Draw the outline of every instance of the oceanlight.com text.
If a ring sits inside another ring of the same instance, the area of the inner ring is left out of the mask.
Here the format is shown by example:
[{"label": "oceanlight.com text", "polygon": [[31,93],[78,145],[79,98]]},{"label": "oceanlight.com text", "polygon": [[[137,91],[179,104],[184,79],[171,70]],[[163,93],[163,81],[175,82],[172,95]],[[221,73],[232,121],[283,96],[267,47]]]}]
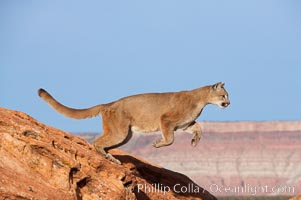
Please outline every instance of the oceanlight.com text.
[{"label": "oceanlight.com text", "polygon": [[[223,194],[239,196],[244,195],[248,196],[253,195],[271,194],[280,195],[286,194],[295,195],[295,186],[283,185],[270,186],[266,185],[262,186],[255,186],[250,184],[246,184],[237,186],[227,186],[215,184],[212,184],[207,187],[208,192],[217,195],[223,195]],[[205,191],[204,189],[195,184],[191,183],[187,185],[182,185],[177,183],[171,186],[164,185],[160,183],[156,183],[152,184],[138,184],[137,187],[138,193],[142,191],[142,192],[147,193],[160,193],[165,194],[171,191],[175,193],[204,193]]]},{"label": "oceanlight.com text", "polygon": [[280,194],[278,195],[285,194],[289,194],[294,195],[295,193],[295,187],[293,186],[284,185],[270,186],[267,185],[263,186],[255,186],[248,184],[246,184],[238,186],[224,186],[216,184],[211,184],[209,187],[209,192],[214,194],[218,194],[218,193],[222,194],[237,195],[249,195],[268,194]]}]

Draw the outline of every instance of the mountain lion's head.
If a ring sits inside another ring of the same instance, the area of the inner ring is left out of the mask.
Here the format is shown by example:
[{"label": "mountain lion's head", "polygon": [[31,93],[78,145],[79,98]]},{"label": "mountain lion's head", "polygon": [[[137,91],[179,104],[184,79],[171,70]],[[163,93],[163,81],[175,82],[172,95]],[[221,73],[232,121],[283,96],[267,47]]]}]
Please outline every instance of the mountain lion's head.
[{"label": "mountain lion's head", "polygon": [[213,85],[212,84],[211,90],[209,95],[208,100],[209,103],[214,104],[220,107],[221,108],[226,108],[230,103],[230,102],[227,91],[224,88],[225,83],[223,83],[220,82]]}]

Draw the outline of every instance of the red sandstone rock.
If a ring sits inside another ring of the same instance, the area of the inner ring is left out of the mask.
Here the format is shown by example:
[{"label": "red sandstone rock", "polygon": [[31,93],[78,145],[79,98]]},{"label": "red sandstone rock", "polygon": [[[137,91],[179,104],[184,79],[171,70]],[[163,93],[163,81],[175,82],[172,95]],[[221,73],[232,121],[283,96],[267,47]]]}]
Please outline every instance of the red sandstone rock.
[{"label": "red sandstone rock", "polygon": [[0,199],[78,199],[96,200],[139,199],[202,199],[207,200],[216,198],[190,180],[189,178],[183,175],[157,166],[118,150],[113,150],[109,152],[122,161],[123,165],[118,165],[109,161],[98,155],[90,144],[84,140],[62,131],[45,125],[37,121],[24,113],[0,108]]}]

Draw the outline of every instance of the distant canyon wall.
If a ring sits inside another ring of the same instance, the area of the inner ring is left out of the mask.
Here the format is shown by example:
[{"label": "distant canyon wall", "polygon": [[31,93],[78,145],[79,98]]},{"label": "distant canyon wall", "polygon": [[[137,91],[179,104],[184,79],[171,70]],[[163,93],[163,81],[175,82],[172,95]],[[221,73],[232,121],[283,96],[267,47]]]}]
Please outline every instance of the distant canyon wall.
[{"label": "distant canyon wall", "polygon": [[204,132],[214,132],[219,133],[232,132],[271,132],[278,131],[276,132],[291,131],[300,131],[301,129],[301,121],[264,121],[260,122],[250,121],[238,121],[236,122],[199,122],[202,126]]}]

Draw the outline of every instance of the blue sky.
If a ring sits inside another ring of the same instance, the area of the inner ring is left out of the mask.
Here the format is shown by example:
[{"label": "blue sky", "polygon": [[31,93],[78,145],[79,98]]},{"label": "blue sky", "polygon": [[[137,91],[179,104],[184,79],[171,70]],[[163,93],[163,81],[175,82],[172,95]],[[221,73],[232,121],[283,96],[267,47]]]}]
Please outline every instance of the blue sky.
[{"label": "blue sky", "polygon": [[85,131],[96,132],[101,131],[99,118],[78,121],[64,117],[54,111],[37,96],[37,89],[43,87],[64,104],[78,109],[112,101],[136,93],[188,90],[221,81],[225,82],[232,104],[224,110],[211,106],[206,107],[199,120],[213,121],[268,120],[301,120],[300,90],[301,84],[301,1],[295,0],[210,1],[100,1],[0,1],[0,107],[23,111],[46,124],[68,131],[77,132]]}]

